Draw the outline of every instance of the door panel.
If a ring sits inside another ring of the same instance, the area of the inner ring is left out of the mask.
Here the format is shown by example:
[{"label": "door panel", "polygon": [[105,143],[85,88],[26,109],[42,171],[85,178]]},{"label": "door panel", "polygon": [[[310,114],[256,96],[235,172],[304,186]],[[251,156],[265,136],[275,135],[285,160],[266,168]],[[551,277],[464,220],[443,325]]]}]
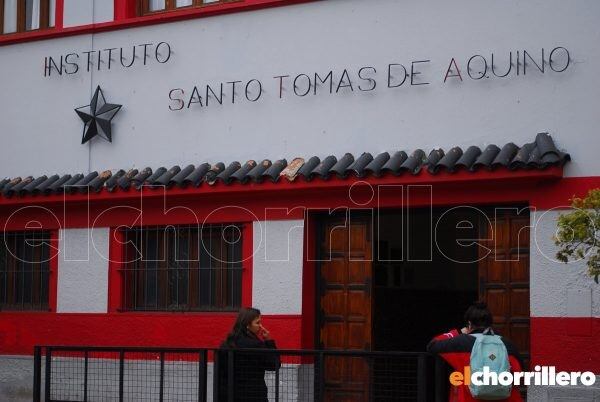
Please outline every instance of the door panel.
[{"label": "door panel", "polygon": [[[480,298],[486,302],[493,315],[494,325],[498,332],[510,339],[518,348],[528,367],[529,360],[530,338],[530,318],[529,241],[529,226],[530,222],[529,213],[525,211],[518,215],[516,209],[497,212],[495,216],[490,217],[491,225],[486,222],[481,225],[482,231],[480,239],[489,239],[481,243],[486,247],[492,250],[487,256],[483,254],[479,264],[480,288]],[[486,253],[485,249],[481,248],[481,252]]]},{"label": "door panel", "polygon": [[[343,218],[328,219],[323,225],[320,238],[324,241],[320,244],[321,254],[320,273],[320,344],[324,350],[371,350],[371,280],[372,272],[371,227],[369,221],[353,219],[350,224]],[[369,397],[369,378],[371,369],[366,359],[353,357],[329,356],[325,358],[325,382],[324,397],[326,401],[367,401]]]}]

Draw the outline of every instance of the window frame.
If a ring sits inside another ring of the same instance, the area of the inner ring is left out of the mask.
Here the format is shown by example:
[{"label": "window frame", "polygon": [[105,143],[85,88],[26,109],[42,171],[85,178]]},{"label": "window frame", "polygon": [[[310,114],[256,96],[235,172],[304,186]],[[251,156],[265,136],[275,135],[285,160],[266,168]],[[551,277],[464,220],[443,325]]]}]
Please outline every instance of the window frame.
[{"label": "window frame", "polygon": [[316,2],[320,0],[230,0],[206,4],[199,7],[187,7],[168,12],[158,11],[145,15],[141,13],[139,0],[115,0],[114,20],[97,24],[85,24],[74,26],[64,27],[63,21],[64,13],[64,0],[56,0],[53,25],[47,29],[4,34],[0,33],[0,47],[11,44],[31,42],[48,39],[105,32],[119,31],[125,29],[176,22],[186,20],[208,18],[219,15],[235,14],[241,12],[282,7],[303,3]]},{"label": "window frame", "polygon": [[[126,272],[131,269],[126,261],[128,244],[127,231],[144,233],[143,229],[173,231],[173,228],[190,228],[198,231],[195,237],[200,240],[203,225],[188,225],[184,223],[172,224],[160,224],[145,226],[123,227],[111,228],[111,234],[108,295],[108,313],[142,314],[169,314],[176,313],[199,314],[227,314],[236,313],[241,306],[247,305],[251,301],[252,249],[252,223],[236,221],[224,223],[218,222],[206,225],[212,229],[224,228],[230,225],[238,227],[241,233],[241,244],[236,254],[242,259],[235,270],[239,269],[239,282],[234,285],[229,285],[229,292],[240,291],[235,297],[231,292],[226,299],[229,301],[237,299],[238,305],[228,305],[221,307],[213,305],[211,300],[209,306],[201,305],[199,301],[192,307],[192,297],[197,298],[201,297],[201,286],[192,282],[191,275],[187,276],[186,287],[187,299],[172,308],[169,307],[169,299],[158,300],[168,292],[169,282],[169,272],[162,274],[163,284],[158,283],[159,279],[156,280],[159,285],[156,291],[156,307],[146,306],[136,307],[137,300],[133,300],[133,305],[129,306],[135,282],[127,282]],[[156,263],[156,269],[170,269],[169,260],[171,256],[166,256],[167,258]],[[211,275],[211,282],[209,286],[212,291],[216,289],[211,286],[220,281]],[[197,287],[195,296],[189,295],[192,287]],[[165,251],[156,249],[157,256],[164,255]],[[200,270],[196,276],[196,281],[200,280]],[[163,235],[162,240],[164,245],[167,237]],[[227,270],[226,275],[231,275],[231,271]],[[196,249],[199,259],[200,251]],[[188,266],[185,270],[193,269]],[[188,241],[195,236],[193,234]]]},{"label": "window frame", "polygon": [[4,33],[4,16],[5,0],[0,0],[0,36],[17,34],[27,32],[32,32],[44,30],[51,28],[50,25],[50,16],[49,12],[50,8],[50,0],[40,0],[40,5],[39,28],[27,30],[26,27],[27,22],[26,19],[26,0],[17,0],[17,22],[16,26],[17,28],[15,32],[8,33]]},{"label": "window frame", "polygon": [[209,3],[204,3],[204,0],[192,0],[192,4],[190,5],[178,7],[176,5],[177,0],[165,0],[165,9],[150,11],[150,0],[137,0],[137,4],[138,16],[142,17],[145,16],[171,12],[183,10],[188,10],[196,8],[208,7],[226,4],[229,3],[243,2],[243,0],[219,0]]},{"label": "window frame", "polygon": [[[4,303],[0,303],[0,314],[15,313],[33,313],[56,312],[57,300],[57,282],[58,260],[58,230],[40,228],[36,230],[7,230],[0,233],[3,242],[6,233],[17,234],[21,234],[39,232],[46,233],[48,237],[47,245],[48,249],[47,262],[47,303],[44,305],[33,306],[33,302],[31,308],[7,308]],[[8,282],[8,273],[5,279]]]}]

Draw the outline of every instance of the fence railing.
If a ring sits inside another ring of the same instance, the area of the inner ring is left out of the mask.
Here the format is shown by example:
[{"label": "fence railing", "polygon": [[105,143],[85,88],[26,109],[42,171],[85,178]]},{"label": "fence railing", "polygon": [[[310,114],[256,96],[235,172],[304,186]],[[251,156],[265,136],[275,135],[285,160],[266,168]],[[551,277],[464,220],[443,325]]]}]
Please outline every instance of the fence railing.
[{"label": "fence railing", "polygon": [[447,399],[447,375],[445,363],[427,353],[312,350],[230,349],[226,350],[183,348],[101,347],[36,346],[34,352],[34,402],[71,401],[170,401],[229,402],[246,401],[293,402],[308,401],[393,401],[440,402]]}]

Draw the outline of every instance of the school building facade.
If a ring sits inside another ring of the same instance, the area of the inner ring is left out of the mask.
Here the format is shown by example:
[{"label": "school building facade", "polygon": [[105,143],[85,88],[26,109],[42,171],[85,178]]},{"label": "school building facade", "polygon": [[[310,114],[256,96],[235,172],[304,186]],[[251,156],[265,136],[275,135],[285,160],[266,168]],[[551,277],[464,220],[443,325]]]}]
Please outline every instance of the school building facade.
[{"label": "school building facade", "polygon": [[[284,0],[0,0],[0,175],[0,220],[5,240],[0,265],[0,400],[29,400],[34,345],[216,347],[225,338],[241,305],[260,308],[264,322],[281,348],[422,351],[431,336],[462,324],[462,312],[475,299],[485,300],[494,314],[495,326],[518,345],[529,365],[552,365],[559,370],[600,372],[600,288],[587,274],[586,262],[558,263],[554,241],[557,216],[570,210],[570,199],[600,186],[599,118],[600,68],[600,4],[591,0],[538,2],[353,0],[302,1]],[[597,387],[530,387],[530,401],[595,401],[600,391]]]}]

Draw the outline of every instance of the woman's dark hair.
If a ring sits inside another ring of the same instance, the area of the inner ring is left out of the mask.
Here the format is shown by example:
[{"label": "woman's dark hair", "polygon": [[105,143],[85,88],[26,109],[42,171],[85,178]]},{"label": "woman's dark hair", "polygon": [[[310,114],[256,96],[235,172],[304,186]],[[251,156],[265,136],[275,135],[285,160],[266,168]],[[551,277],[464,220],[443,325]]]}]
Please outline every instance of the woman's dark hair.
[{"label": "woman's dark hair", "polygon": [[222,347],[236,348],[235,340],[240,336],[244,334],[248,334],[248,330],[247,328],[249,324],[261,315],[260,310],[255,308],[249,307],[240,309],[239,313],[231,331],[227,336],[225,341],[223,342]]},{"label": "woman's dark hair", "polygon": [[493,321],[492,315],[488,308],[486,304],[482,302],[476,302],[468,308],[465,313],[464,318],[466,323],[470,322],[473,327],[480,328],[487,328],[491,326]]}]

